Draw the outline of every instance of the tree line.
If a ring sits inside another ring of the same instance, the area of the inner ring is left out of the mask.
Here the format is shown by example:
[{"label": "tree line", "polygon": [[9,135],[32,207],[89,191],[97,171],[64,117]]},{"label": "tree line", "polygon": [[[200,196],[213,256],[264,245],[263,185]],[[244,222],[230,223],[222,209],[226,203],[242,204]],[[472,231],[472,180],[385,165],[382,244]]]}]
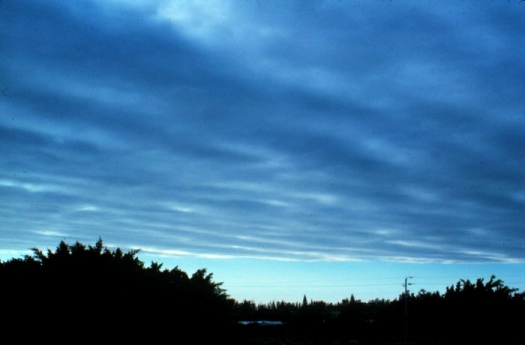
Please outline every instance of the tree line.
[{"label": "tree line", "polygon": [[[417,344],[442,344],[498,342],[508,344],[524,344],[522,327],[525,323],[525,293],[505,285],[503,281],[492,276],[487,280],[479,278],[475,281],[461,280],[447,288],[443,294],[421,290],[417,293],[403,293],[394,300],[377,299],[366,302],[351,297],[336,303],[308,301],[305,295],[302,302],[271,302],[267,304],[257,304],[248,300],[238,301],[230,297],[220,282],[214,281],[213,274],[202,268],[189,275],[179,268],[165,269],[162,264],[153,261],[148,267],[137,258],[138,250],[123,252],[120,248],[109,250],[100,238],[93,246],[77,242],[71,245],[61,241],[55,250],[32,248],[32,255],[0,262],[0,295],[2,299],[0,330],[3,338],[16,337],[20,342],[51,339],[56,342],[105,341],[136,342],[141,339],[153,343],[162,341],[178,344],[202,344],[221,341],[230,345],[270,343],[269,341],[303,344],[376,344],[402,342]],[[279,322],[268,325],[254,322],[262,320]]]}]

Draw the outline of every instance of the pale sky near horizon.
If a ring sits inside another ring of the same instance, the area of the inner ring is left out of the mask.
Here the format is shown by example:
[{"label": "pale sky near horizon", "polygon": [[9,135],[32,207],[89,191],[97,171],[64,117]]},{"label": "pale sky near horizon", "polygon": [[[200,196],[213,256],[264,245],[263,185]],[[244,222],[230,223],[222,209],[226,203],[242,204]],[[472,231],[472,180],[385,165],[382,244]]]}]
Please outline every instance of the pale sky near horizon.
[{"label": "pale sky near horizon", "polygon": [[336,302],[353,294],[357,299],[396,298],[403,290],[404,277],[411,276],[411,292],[443,290],[461,279],[489,278],[492,274],[521,291],[525,290],[525,58],[525,3],[518,1],[380,1],[275,1],[255,0],[233,1],[114,0],[58,1],[2,0],[0,6],[0,258],[4,260],[30,253],[29,248],[54,249],[60,241],[94,244],[100,237],[109,248],[137,249],[147,265],[154,260],[169,268],[177,265],[188,273],[206,267],[233,297],[265,303],[274,300],[301,301],[304,294],[310,299]]}]

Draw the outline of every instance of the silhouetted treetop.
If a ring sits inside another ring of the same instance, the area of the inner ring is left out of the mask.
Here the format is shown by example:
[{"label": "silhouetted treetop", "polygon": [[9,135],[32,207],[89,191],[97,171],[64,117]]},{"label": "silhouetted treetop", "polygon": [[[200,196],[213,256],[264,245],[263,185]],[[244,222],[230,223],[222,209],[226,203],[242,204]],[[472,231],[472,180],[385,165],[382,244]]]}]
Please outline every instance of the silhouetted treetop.
[{"label": "silhouetted treetop", "polygon": [[[225,329],[231,325],[233,302],[221,287],[222,283],[213,281],[213,275],[205,269],[199,269],[190,276],[177,266],[171,269],[163,269],[162,264],[154,262],[147,268],[137,256],[139,250],[122,251],[119,247],[110,251],[100,238],[95,244],[87,246],[79,242],[70,245],[62,240],[55,250],[44,251],[32,247],[32,255],[27,255],[22,259],[14,259],[0,263],[0,295],[17,303],[5,305],[2,319],[4,326],[23,318],[26,327],[36,329],[43,334],[55,336],[68,329],[83,333],[102,327],[115,336],[130,333],[129,340],[135,340],[133,335],[178,329],[182,335],[193,327],[218,328]],[[31,310],[38,311],[50,310],[63,311],[51,317],[28,319]]]},{"label": "silhouetted treetop", "polygon": [[450,299],[454,298],[471,299],[475,298],[480,299],[495,299],[504,300],[516,298],[521,299],[525,297],[524,293],[518,293],[518,288],[511,288],[505,285],[501,279],[496,279],[495,275],[492,275],[489,280],[485,283],[483,278],[478,278],[474,283],[469,280],[460,279],[455,286],[452,285],[446,288],[446,291],[444,297]]}]

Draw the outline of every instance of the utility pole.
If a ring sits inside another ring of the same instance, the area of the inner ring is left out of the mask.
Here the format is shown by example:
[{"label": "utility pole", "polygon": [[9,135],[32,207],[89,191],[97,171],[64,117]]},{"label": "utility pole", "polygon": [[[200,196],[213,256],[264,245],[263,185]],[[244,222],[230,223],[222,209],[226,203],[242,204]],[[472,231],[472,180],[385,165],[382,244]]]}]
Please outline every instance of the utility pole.
[{"label": "utility pole", "polygon": [[410,277],[405,277],[404,284],[405,309],[404,322],[404,344],[406,345],[408,340],[408,285],[412,285],[412,283],[408,283],[408,279],[412,279],[414,277],[408,276]]}]

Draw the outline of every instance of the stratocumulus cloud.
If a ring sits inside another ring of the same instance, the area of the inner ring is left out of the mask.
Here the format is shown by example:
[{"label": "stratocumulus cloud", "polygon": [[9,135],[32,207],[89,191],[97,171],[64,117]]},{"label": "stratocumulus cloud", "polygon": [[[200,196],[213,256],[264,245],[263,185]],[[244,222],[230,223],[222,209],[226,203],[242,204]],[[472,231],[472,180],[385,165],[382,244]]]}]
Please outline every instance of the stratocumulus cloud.
[{"label": "stratocumulus cloud", "polygon": [[101,235],[108,243],[160,255],[211,258],[250,258],[301,261],[500,262],[524,262],[525,177],[525,84],[524,5],[508,3],[377,1],[249,2],[153,2],[97,1],[77,2],[4,0],[0,3],[1,57],[0,131],[1,153],[0,184],[1,252],[23,251],[36,246],[54,246],[62,238],[91,242]]}]

